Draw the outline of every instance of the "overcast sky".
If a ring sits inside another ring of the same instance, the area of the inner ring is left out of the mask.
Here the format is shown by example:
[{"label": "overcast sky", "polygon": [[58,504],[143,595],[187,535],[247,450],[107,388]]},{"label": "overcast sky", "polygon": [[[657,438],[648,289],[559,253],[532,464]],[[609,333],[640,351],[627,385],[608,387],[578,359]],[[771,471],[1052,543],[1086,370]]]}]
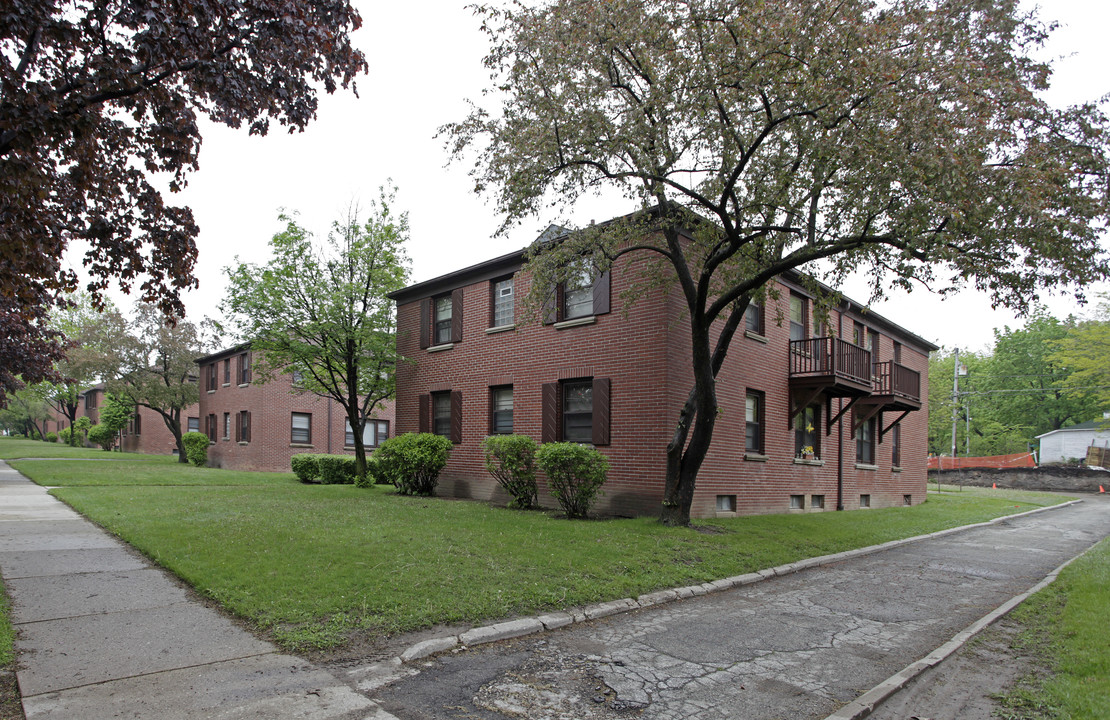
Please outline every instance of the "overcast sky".
[{"label": "overcast sky", "polygon": [[[443,124],[465,117],[468,97],[478,100],[488,78],[481,64],[487,41],[471,11],[455,0],[427,0],[417,3],[356,2],[365,22],[353,39],[366,55],[371,71],[358,79],[359,98],[347,92],[321,98],[318,117],[303,134],[287,135],[277,128],[264,138],[205,123],[199,171],[190,176],[188,189],[168,201],[191,206],[200,227],[196,273],[201,287],[185,297],[190,321],[219,315],[217,307],[226,282],[222,270],[236,260],[266,262],[269,238],[281,227],[276,218],[281,208],[300,211],[302,224],[321,237],[352,201],[367,203],[390,177],[398,187],[397,209],[408,210],[411,226],[412,281],[422,281],[526,246],[549,222],[561,220],[583,225],[628,212],[633,206],[593,200],[579,204],[570,218],[538,217],[507,237],[493,238],[499,222],[491,207],[473,193],[466,166],[446,166],[448,156],[435,130]],[[1110,7],[1104,0],[1053,0],[1040,13],[1062,24],[1047,51],[1049,57],[1058,57],[1051,101],[1060,105],[1093,100],[1110,92],[1110,48],[1106,38]],[[970,291],[943,301],[923,290],[900,294],[872,309],[940,346],[979,350],[990,346],[995,327],[1021,325],[1009,312],[993,311],[983,297]],[[1071,296],[1044,298],[1057,316],[1084,312]],[[855,300],[867,300],[865,287],[844,288]]]}]

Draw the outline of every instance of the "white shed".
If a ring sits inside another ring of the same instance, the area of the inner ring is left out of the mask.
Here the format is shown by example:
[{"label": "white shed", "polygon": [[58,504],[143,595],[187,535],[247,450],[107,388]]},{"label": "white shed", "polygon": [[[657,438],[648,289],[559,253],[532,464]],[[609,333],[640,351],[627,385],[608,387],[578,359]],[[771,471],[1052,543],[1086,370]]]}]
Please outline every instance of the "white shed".
[{"label": "white shed", "polygon": [[1102,447],[1110,447],[1110,420],[1103,419],[1084,423],[1052,431],[1036,437],[1040,442],[1039,460],[1041,464],[1060,463],[1070,459],[1084,459],[1087,455],[1087,448],[1093,444]]}]

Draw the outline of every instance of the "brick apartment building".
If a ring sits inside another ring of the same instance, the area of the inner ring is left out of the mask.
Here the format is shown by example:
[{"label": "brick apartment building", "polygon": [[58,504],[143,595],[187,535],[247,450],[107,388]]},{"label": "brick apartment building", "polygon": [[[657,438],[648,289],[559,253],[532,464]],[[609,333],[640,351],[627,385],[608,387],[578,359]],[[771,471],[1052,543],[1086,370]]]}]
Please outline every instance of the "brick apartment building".
[{"label": "brick apartment building", "polygon": [[[252,352],[249,344],[241,344],[197,359],[201,384],[197,429],[210,437],[209,466],[239,470],[288,471],[292,455],[303,453],[353,454],[353,439],[345,412],[339,403],[297,389],[293,375],[284,375],[265,383],[253,383],[256,352]],[[377,409],[367,421],[363,439],[367,450],[376,447],[393,432],[393,403]]]},{"label": "brick apartment building", "polygon": [[[525,318],[519,303],[530,285],[522,250],[405,288],[393,295],[398,307],[398,350],[409,360],[397,369],[396,432],[431,431],[447,436],[456,444],[438,485],[440,495],[503,501],[507,499],[482,464],[481,442],[489,433],[526,433],[541,442],[569,440],[593,443],[610,460],[611,469],[596,511],[621,515],[658,514],[663,493],[666,447],[692,382],[684,302],[679,293],[652,292],[625,308],[619,300],[636,276],[637,261],[627,256],[596,280],[559,289],[556,307],[545,309],[543,320]],[[699,476],[691,513],[696,517],[861,508],[920,503],[926,491],[928,353],[937,346],[846,299],[830,311],[827,324],[815,323],[814,299],[795,275],[777,280],[778,297],[748,311],[746,331],[736,335],[716,383],[721,410],[711,448]],[[541,503],[555,507],[541,477]]]},{"label": "brick apartment building", "polygon": [[[166,425],[162,416],[154,410],[139,406],[130,422],[120,433],[118,446],[121,451],[149,454],[167,455],[176,454],[178,449],[173,434]],[[88,417],[93,424],[99,423],[99,412],[105,402],[105,383],[100,383],[85,390],[80,396],[77,418]],[[199,406],[195,405],[182,411],[183,432],[193,429],[197,429],[199,421]],[[60,416],[55,422],[58,431],[68,426],[68,420]]]}]

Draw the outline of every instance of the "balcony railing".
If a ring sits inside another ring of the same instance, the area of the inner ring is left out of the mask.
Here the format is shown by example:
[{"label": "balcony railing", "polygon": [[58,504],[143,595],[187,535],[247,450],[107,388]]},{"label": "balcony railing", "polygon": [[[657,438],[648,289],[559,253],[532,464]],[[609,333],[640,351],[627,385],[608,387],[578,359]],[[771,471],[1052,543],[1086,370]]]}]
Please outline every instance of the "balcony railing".
[{"label": "balcony railing", "polygon": [[870,350],[833,336],[790,341],[790,378],[825,378],[846,380],[859,385],[870,387],[872,366]]},{"label": "balcony railing", "polygon": [[874,380],[874,395],[898,397],[920,402],[920,373],[895,362],[893,360],[875,363],[873,368]]}]

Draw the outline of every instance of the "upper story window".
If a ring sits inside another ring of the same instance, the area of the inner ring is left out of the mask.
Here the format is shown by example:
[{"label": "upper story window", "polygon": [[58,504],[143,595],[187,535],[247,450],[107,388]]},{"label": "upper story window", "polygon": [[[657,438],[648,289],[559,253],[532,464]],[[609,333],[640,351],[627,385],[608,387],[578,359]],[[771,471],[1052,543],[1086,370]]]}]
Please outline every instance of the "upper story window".
[{"label": "upper story window", "polygon": [[436,345],[449,343],[451,341],[452,319],[452,302],[450,296],[443,296],[435,299],[434,336],[434,340]]},{"label": "upper story window", "polygon": [[491,327],[500,327],[514,324],[514,282],[513,277],[492,281],[492,310]]},{"label": "upper story window", "polygon": [[573,319],[593,315],[593,278],[587,268],[580,268],[566,281],[563,302],[563,319]]},{"label": "upper story window", "polygon": [[460,287],[448,294],[422,299],[420,303],[420,347],[425,348],[441,345],[460,342],[462,338],[462,314],[463,292]]},{"label": "upper story window", "polygon": [[610,313],[610,271],[605,271],[596,276],[591,273],[588,267],[583,266],[576,269],[568,280],[559,285],[545,303],[543,314],[543,323],[548,324]]},{"label": "upper story window", "polygon": [[807,300],[802,296],[791,293],[789,298],[790,308],[790,340],[804,340],[807,336],[807,323],[808,315]]},{"label": "upper story window", "polygon": [[502,386],[490,388],[490,434],[511,434],[513,430],[513,386]]},{"label": "upper story window", "polygon": [[902,344],[898,342],[893,342],[893,358],[894,362],[898,363],[902,363]]},{"label": "upper story window", "polygon": [[96,396],[95,392],[89,392],[85,394],[85,400],[84,405],[86,410],[91,410],[97,408]]},{"label": "upper story window", "polygon": [[240,385],[250,384],[251,380],[251,373],[250,352],[239,355],[238,360],[238,380]]},{"label": "upper story window", "polygon": [[750,302],[745,312],[745,329],[749,332],[760,335],[764,335],[764,313],[762,304],[753,299]]},{"label": "upper story window", "polygon": [[853,333],[852,340],[853,344],[862,347],[866,347],[866,329],[860,322],[853,322]]},{"label": "upper story window", "polygon": [[762,392],[748,390],[746,395],[745,450],[752,453],[762,453],[764,449],[764,396]]},{"label": "upper story window", "polygon": [[230,384],[231,380],[231,361],[229,357],[223,361],[223,384]]},{"label": "upper story window", "polygon": [[207,366],[207,380],[206,389],[211,392],[216,391],[217,381],[217,363],[212,363]]}]

